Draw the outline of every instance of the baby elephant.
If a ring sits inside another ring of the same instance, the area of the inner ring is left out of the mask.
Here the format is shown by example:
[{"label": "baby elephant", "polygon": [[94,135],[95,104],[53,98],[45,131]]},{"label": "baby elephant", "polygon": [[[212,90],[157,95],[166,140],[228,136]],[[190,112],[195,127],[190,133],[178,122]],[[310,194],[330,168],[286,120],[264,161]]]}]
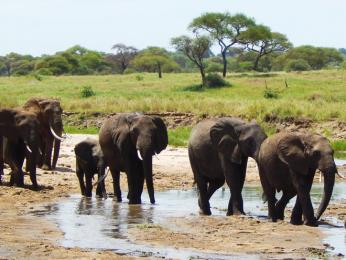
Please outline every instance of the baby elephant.
[{"label": "baby elephant", "polygon": [[[325,210],[331,198],[337,170],[333,156],[333,151],[327,139],[322,136],[314,134],[283,133],[275,134],[265,140],[261,146],[259,156],[259,172],[261,181],[265,195],[268,201],[269,216],[274,222],[278,219],[284,219],[284,210],[290,199],[297,195],[296,203],[292,211],[291,220],[291,224],[303,224],[302,216],[304,216],[304,224],[312,226],[317,226],[317,221]],[[315,217],[310,195],[310,192],[315,173],[318,168],[324,174],[324,190],[321,202]],[[282,191],[283,195],[277,202],[275,196],[276,191]]]},{"label": "baby elephant", "polygon": [[[104,182],[105,174],[105,170],[106,166],[104,162],[104,157],[102,152],[100,148],[99,142],[95,139],[87,138],[87,139],[77,144],[74,149],[76,156],[76,173],[80,184],[81,194],[91,198],[92,194],[92,180],[95,173],[99,174],[98,175],[98,182],[96,191],[96,195],[102,197],[106,198],[107,196]],[[84,182],[84,177],[85,175],[86,186]]]}]

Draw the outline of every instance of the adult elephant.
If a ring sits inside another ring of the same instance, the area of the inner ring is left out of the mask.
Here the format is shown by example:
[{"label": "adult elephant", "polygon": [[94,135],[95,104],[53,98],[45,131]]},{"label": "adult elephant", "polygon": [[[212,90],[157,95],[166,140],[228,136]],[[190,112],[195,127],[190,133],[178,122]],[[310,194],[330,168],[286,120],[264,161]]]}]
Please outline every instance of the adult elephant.
[{"label": "adult elephant", "polygon": [[39,154],[40,139],[39,128],[39,123],[36,116],[32,113],[11,109],[1,109],[0,112],[0,179],[3,174],[4,164],[4,159],[10,166],[12,171],[10,185],[16,184],[19,186],[24,186],[24,178],[22,170],[23,161],[25,156],[29,162],[28,168],[34,189],[38,187],[36,176],[36,160]]},{"label": "adult elephant", "polygon": [[228,117],[205,120],[196,125],[192,131],[189,141],[188,150],[190,162],[199,193],[199,197],[198,204],[203,214],[207,215],[211,215],[209,200],[215,191],[219,188],[226,182],[230,189],[231,195],[228,206],[227,215],[240,214],[245,214],[243,208],[242,188],[244,184],[246,172],[248,157],[252,157],[257,161],[258,154],[261,144],[267,137],[261,127],[255,122],[247,123],[240,119]]},{"label": "adult elephant", "polygon": [[152,156],[159,153],[167,147],[168,141],[167,129],[161,118],[156,116],[149,116],[137,113],[122,113],[114,116],[105,121],[100,130],[99,137],[99,141],[107,166],[109,166],[113,179],[114,194],[116,195],[118,201],[122,200],[119,180],[120,172],[126,172],[128,183],[128,198],[130,204],[141,204],[141,197],[145,178],[151,204],[155,204],[152,170]]},{"label": "adult elephant", "polygon": [[[60,146],[62,139],[61,137],[63,132],[62,113],[62,109],[59,101],[54,99],[31,98],[23,105],[23,109],[32,113],[36,115],[40,123],[41,128],[42,144],[41,142],[42,157],[40,161],[38,162],[38,166],[45,170],[55,169],[59,155],[60,150]],[[53,146],[54,150],[53,158],[52,160],[52,156]]]},{"label": "adult elephant", "polygon": [[[284,219],[284,210],[290,199],[297,195],[296,202],[292,212],[291,219],[291,224],[303,224],[302,215],[304,215],[304,224],[311,226],[317,226],[317,221],[323,213],[328,205],[331,198],[337,170],[333,156],[333,150],[325,137],[314,134],[299,134],[284,132],[273,135],[262,143],[259,155],[259,171],[264,193],[268,202],[269,217],[274,221],[278,219]],[[324,194],[315,218],[310,196],[310,192],[316,169],[318,169],[324,174]],[[277,202],[275,196],[276,191],[282,191],[283,195]]]}]

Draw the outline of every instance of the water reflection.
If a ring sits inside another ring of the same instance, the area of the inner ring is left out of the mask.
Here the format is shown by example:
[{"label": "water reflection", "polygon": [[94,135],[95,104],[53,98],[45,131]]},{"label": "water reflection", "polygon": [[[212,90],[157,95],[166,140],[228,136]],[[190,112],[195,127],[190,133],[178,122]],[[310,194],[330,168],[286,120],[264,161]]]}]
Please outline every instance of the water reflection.
[{"label": "water reflection", "polygon": [[[148,202],[141,205],[130,205],[126,202],[118,203],[110,199],[105,200],[93,198],[86,198],[75,195],[68,199],[60,203],[47,208],[46,214],[57,222],[64,233],[63,246],[72,247],[76,246],[84,248],[109,249],[125,254],[136,255],[148,254],[160,257],[170,257],[182,259],[194,257],[226,259],[230,256],[215,254],[207,254],[186,250],[177,250],[169,248],[145,247],[131,243],[127,238],[128,229],[133,225],[152,224],[164,224],[169,217],[183,217],[200,214],[197,204],[197,194],[196,190],[181,191],[179,189],[155,193],[158,204],[152,205]],[[245,187],[243,192],[244,200],[244,205],[247,215],[259,217],[267,216],[267,209],[262,200],[262,188],[258,186]],[[345,230],[340,228],[333,228],[325,225],[321,227],[329,235],[325,242],[330,244],[336,248],[336,252],[340,252],[346,255],[345,236]],[[224,190],[220,189],[214,195],[211,200],[212,211],[213,215],[218,215],[225,216],[229,197],[230,196],[228,188]],[[335,187],[332,200],[346,199],[346,183],[337,183]],[[311,193],[313,204],[318,205],[320,201],[323,188],[323,184],[318,184],[313,186]],[[293,206],[295,199],[292,199],[289,206]],[[240,257],[254,259],[246,255]],[[146,194],[142,198],[147,198]],[[338,227],[341,223],[336,223]]]}]

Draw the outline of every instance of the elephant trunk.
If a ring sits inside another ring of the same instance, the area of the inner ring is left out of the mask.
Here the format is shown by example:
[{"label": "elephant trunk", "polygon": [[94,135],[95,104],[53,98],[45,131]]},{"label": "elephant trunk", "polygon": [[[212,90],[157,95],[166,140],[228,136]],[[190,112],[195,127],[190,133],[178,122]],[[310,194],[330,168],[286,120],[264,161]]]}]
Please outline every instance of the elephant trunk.
[{"label": "elephant trunk", "polygon": [[337,171],[336,167],[333,167],[335,168],[331,171],[323,172],[324,178],[324,191],[322,199],[319,207],[317,212],[316,219],[318,220],[321,216],[327,207],[330,201],[332,194],[335,181],[335,174]]},{"label": "elephant trunk", "polygon": [[155,204],[154,190],[153,180],[152,163],[152,155],[149,153],[144,156],[143,165],[144,172],[144,176],[146,181],[146,184],[150,200],[151,204]]}]

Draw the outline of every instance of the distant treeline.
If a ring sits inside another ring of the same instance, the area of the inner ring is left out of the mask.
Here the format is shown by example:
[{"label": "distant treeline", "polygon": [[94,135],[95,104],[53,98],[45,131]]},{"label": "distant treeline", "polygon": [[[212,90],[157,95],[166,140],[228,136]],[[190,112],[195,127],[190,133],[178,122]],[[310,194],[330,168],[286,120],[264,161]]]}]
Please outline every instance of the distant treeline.
[{"label": "distant treeline", "polygon": [[[43,55],[39,57],[10,53],[5,56],[0,56],[0,76],[16,76],[32,74],[47,75],[63,75],[118,74],[140,72],[156,72],[160,78],[164,72],[193,72],[198,71],[202,73],[219,72],[225,76],[227,72],[235,72],[258,71],[262,72],[277,71],[297,71],[316,70],[334,68],[346,68],[346,49],[341,49],[307,46],[293,47],[285,35],[271,31],[269,27],[256,24],[254,20],[242,14],[231,15],[227,13],[206,13],[194,19],[188,28],[195,34],[194,38],[183,36],[172,39],[172,44],[176,51],[171,52],[159,47],[149,47],[142,50],[120,43],[114,45],[110,53],[95,51],[76,45],[64,51],[58,52],[53,55]],[[221,53],[214,53],[210,50],[213,45],[221,46]]]}]

